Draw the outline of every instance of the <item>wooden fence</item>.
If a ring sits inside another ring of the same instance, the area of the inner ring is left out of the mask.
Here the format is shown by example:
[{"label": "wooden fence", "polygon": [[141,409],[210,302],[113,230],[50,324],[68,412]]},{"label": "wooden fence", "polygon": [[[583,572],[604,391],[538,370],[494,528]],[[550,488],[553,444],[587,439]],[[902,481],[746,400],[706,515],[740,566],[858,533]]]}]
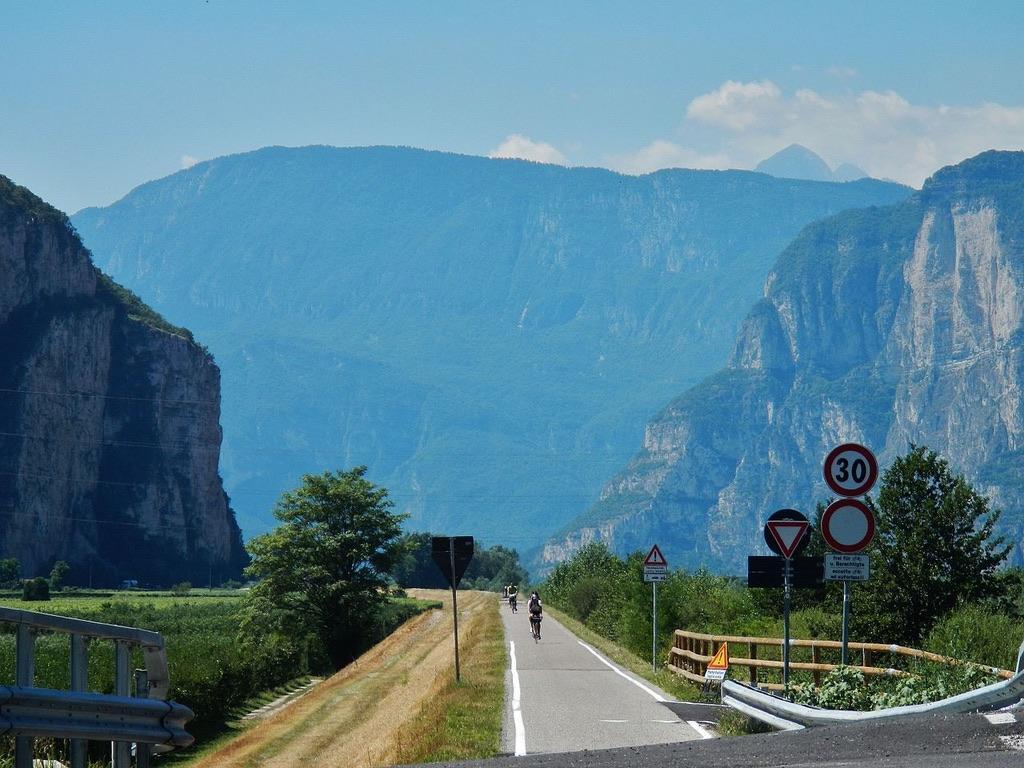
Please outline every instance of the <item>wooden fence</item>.
[{"label": "wooden fence", "polygon": [[[704,671],[723,643],[729,643],[729,665],[732,679],[741,679],[735,668],[746,667],[749,684],[772,690],[781,690],[782,652],[783,640],[779,638],[766,638],[695,633],[676,629],[673,646],[670,650],[669,669],[680,676],[698,683],[705,682]],[[875,666],[878,660],[916,659],[947,664],[959,664],[958,660],[921,650],[895,645],[849,642],[848,646],[850,666],[869,676],[901,676],[909,673],[892,666]],[[822,676],[837,668],[842,645],[840,641],[790,639],[790,668],[791,672],[810,672],[815,685],[820,685]],[[1004,679],[1012,677],[1013,671],[981,665],[984,669]]]}]

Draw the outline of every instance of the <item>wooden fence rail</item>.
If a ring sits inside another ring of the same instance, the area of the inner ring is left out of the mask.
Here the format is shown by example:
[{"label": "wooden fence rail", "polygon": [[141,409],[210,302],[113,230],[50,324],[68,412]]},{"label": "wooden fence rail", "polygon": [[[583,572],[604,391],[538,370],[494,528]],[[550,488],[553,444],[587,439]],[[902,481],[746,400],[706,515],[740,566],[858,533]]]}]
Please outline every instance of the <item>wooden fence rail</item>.
[{"label": "wooden fence rail", "polygon": [[[723,643],[729,643],[730,667],[747,667],[750,685],[773,690],[782,690],[781,682],[759,679],[759,670],[779,671],[769,677],[781,679],[783,639],[771,638],[707,634],[676,630],[669,658],[669,670],[696,683],[705,683],[704,674],[707,666]],[[960,664],[959,660],[933,653],[897,645],[849,642],[848,646],[851,662],[859,655],[860,664],[848,664],[868,676],[899,676],[909,674],[899,668],[875,666],[876,657],[887,656],[891,659],[916,659],[947,664]],[[791,639],[790,670],[810,672],[816,686],[820,685],[822,676],[837,668],[842,643],[838,641]],[[984,669],[1004,679],[1012,677],[1014,673],[1008,670],[980,665]],[[829,662],[825,658],[835,658],[835,663]],[[807,649],[801,654],[797,653],[797,649]],[[744,648],[746,657],[739,656]]]}]

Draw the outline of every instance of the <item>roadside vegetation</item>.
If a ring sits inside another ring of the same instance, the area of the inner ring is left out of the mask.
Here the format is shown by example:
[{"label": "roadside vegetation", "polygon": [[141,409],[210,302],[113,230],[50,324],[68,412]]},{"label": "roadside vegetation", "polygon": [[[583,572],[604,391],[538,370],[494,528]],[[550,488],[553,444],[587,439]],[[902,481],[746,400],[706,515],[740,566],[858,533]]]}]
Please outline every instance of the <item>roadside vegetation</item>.
[{"label": "roadside vegetation", "polygon": [[[941,457],[923,447],[914,446],[885,472],[875,495],[867,500],[876,518],[877,533],[871,548],[871,581],[852,585],[851,641],[907,645],[976,664],[954,665],[899,661],[892,655],[875,662],[882,666],[902,666],[907,676],[868,680],[852,667],[835,671],[815,689],[810,673],[793,672],[792,696],[799,701],[837,708],[874,708],[936,700],[995,680],[977,664],[1014,669],[1018,647],[1024,637],[1023,570],[1003,568],[1010,549],[993,530],[1000,513],[961,477],[954,475]],[[573,558],[556,567],[541,587],[547,601],[602,637],[624,647],[641,659],[651,657],[651,587],[643,582],[642,552],[619,558],[600,542],[583,547]],[[743,578],[676,570],[658,588],[658,644],[660,665],[666,662],[676,628],[705,633],[782,637],[782,589],[747,589]],[[841,587],[836,583],[814,590],[794,590],[791,637],[838,640],[841,633]],[[816,536],[806,554],[823,553],[823,544]]]}]

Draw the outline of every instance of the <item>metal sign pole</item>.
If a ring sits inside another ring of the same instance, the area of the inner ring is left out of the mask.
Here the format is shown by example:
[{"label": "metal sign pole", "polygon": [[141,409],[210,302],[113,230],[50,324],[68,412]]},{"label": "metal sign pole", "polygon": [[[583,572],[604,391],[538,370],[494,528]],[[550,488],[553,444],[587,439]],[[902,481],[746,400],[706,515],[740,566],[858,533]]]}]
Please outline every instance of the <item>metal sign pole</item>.
[{"label": "metal sign pole", "polygon": [[783,662],[783,688],[788,695],[789,679],[790,647],[790,612],[791,590],[791,560],[785,557],[784,564],[784,627]]},{"label": "metal sign pole", "polygon": [[456,682],[460,682],[460,663],[458,637],[458,619],[457,596],[457,589],[454,576],[455,572],[455,548],[454,537],[449,537],[449,548],[452,578],[453,613],[454,629],[455,653],[455,668]]},{"label": "metal sign pole", "polygon": [[849,624],[850,604],[849,581],[843,580],[843,597],[842,630],[841,665],[845,666],[848,662]]},{"label": "metal sign pole", "polygon": [[657,640],[657,581],[652,581],[653,594],[652,613],[652,671],[657,672],[656,656]]}]

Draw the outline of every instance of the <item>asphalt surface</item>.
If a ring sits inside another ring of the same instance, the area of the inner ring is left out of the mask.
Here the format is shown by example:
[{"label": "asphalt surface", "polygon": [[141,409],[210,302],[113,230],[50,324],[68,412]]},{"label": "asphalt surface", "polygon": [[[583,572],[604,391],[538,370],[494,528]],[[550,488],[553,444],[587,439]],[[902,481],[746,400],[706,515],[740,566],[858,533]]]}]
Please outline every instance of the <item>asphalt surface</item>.
[{"label": "asphalt surface", "polygon": [[542,625],[542,639],[536,643],[531,636],[526,600],[522,598],[518,613],[512,614],[506,605],[503,610],[506,638],[514,664],[506,673],[506,708],[503,748],[511,755],[570,752],[699,740],[703,736],[665,705],[672,697],[650,684],[626,673],[583,643],[550,616],[545,616]]},{"label": "asphalt surface", "polygon": [[904,719],[884,724],[866,723],[824,727],[799,731],[620,749],[496,758],[490,760],[436,764],[440,768],[625,768],[807,768],[1020,768],[1024,765],[1024,726],[1018,718],[1002,723],[990,723],[982,714],[952,716],[929,716]]}]

